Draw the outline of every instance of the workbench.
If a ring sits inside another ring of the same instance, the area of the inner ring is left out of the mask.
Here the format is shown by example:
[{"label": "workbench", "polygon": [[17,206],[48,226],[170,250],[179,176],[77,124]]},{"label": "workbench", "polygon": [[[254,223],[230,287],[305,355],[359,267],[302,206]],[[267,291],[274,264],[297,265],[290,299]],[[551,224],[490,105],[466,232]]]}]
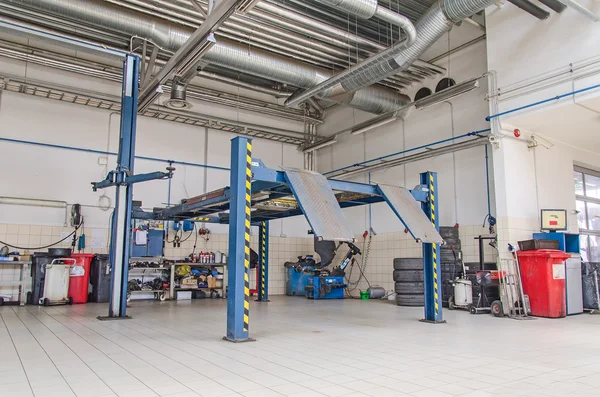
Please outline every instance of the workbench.
[{"label": "workbench", "polygon": [[9,281],[0,281],[0,287],[9,286],[18,287],[19,305],[24,307],[26,300],[26,287],[25,289],[26,276],[29,272],[31,261],[0,261],[0,273],[9,266],[13,267],[18,265],[20,268],[20,275],[19,280]]}]

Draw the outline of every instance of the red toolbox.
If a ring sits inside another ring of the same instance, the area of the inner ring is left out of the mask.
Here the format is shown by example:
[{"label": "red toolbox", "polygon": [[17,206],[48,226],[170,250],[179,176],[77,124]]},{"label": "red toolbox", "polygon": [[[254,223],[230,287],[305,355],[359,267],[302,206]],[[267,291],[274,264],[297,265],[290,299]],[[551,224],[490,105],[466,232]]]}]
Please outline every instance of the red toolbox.
[{"label": "red toolbox", "polygon": [[565,260],[571,257],[571,255],[559,250],[542,249],[538,250],[526,251],[518,251],[518,256],[524,293],[529,296],[532,315],[541,317],[558,318],[566,316]]},{"label": "red toolbox", "polygon": [[71,266],[69,282],[69,297],[73,298],[73,303],[87,303],[88,299],[88,289],[90,276],[91,262],[95,255],[96,254],[72,254],[71,258],[75,259],[75,264]]}]

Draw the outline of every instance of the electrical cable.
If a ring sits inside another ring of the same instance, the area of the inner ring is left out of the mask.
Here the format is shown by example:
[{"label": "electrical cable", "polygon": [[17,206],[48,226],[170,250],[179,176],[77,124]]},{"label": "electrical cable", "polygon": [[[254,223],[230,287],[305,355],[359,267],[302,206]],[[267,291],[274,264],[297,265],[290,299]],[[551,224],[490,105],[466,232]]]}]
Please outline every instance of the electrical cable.
[{"label": "electrical cable", "polygon": [[[191,237],[194,232],[195,228],[195,225],[194,228],[185,239],[178,241],[181,243],[185,242],[186,241]],[[182,233],[183,235],[183,232]]]},{"label": "electrical cable", "polygon": [[195,240],[192,252],[192,257],[195,253],[196,247],[197,247],[198,237],[199,231],[197,231],[196,224],[195,222],[194,225],[194,231],[193,229],[195,236]]},{"label": "electrical cable", "polygon": [[5,242],[0,240],[0,244],[2,244],[12,248],[20,249],[25,250],[35,250],[49,248],[56,245],[61,243],[76,234],[76,233],[80,227],[84,224],[83,219],[80,224],[75,227],[74,231],[60,240],[56,242],[52,243],[48,245],[37,247],[23,247],[9,244]]}]

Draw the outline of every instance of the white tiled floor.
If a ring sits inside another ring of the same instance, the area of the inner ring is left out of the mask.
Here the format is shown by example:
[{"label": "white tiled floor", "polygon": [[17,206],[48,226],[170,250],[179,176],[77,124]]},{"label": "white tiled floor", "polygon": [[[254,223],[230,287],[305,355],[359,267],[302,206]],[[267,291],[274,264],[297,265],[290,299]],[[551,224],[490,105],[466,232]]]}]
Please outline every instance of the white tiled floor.
[{"label": "white tiled floor", "polygon": [[448,324],[434,325],[418,322],[423,309],[398,307],[384,302],[351,300],[314,302],[299,298],[273,297],[269,304],[251,304],[251,334],[258,342],[235,344],[222,341],[226,318],[224,299],[186,302],[135,302],[129,312],[134,320],[100,322],[94,317],[106,314],[106,304],[46,307],[0,307],[0,396],[69,397],[140,396],[203,397],[236,396],[257,397],[280,396],[404,396],[425,397],[448,396],[600,396],[600,317],[586,314],[559,320],[538,319],[527,321],[494,318],[488,315],[473,316],[465,312],[444,312]]}]

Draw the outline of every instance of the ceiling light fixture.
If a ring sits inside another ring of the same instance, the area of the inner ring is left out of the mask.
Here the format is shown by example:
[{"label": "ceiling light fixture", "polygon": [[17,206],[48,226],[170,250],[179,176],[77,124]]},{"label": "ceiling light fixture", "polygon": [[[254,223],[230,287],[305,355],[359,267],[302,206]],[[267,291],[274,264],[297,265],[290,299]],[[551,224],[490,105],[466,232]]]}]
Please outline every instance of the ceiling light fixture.
[{"label": "ceiling light fixture", "polygon": [[391,114],[380,120],[375,120],[372,122],[362,125],[360,124],[352,128],[351,133],[353,135],[358,135],[368,131],[379,127],[387,124],[397,119],[396,118],[395,114]]},{"label": "ceiling light fixture", "polygon": [[423,109],[434,105],[451,99],[471,91],[479,87],[479,77],[478,77],[450,87],[440,91],[436,93],[414,102],[414,106],[418,109]]},{"label": "ceiling light fixture", "polygon": [[327,138],[323,140],[318,141],[305,147],[301,150],[305,153],[316,150],[335,144],[337,141],[337,136],[333,135],[331,138]]}]

